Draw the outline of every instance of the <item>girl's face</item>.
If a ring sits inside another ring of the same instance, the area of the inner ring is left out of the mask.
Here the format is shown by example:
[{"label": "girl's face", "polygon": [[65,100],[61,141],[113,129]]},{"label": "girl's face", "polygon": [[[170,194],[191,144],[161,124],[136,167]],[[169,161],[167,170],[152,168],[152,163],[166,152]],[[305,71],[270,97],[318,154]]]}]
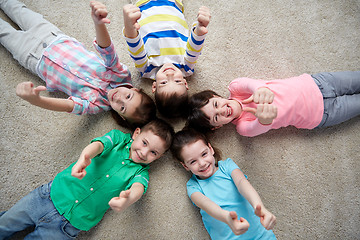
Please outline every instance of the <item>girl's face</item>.
[{"label": "girl's face", "polygon": [[204,106],[201,109],[206,116],[210,119],[209,122],[215,129],[220,127],[231,122],[235,119],[239,117],[242,111],[241,105],[235,100],[226,99],[221,97],[215,96],[213,98],[209,99],[209,102]]},{"label": "girl's face", "polygon": [[136,108],[141,104],[142,98],[141,94],[138,92],[139,90],[135,88],[117,87],[119,88],[112,89],[108,92],[107,96],[111,107],[123,118],[125,119],[129,119],[134,118],[135,112],[136,112]]},{"label": "girl's face", "polygon": [[215,166],[214,151],[210,144],[206,145],[202,140],[197,140],[197,141],[186,145],[182,148],[181,152],[181,156],[183,160],[182,164],[186,170],[190,171],[201,179],[206,179],[210,177],[217,171],[218,167]]}]

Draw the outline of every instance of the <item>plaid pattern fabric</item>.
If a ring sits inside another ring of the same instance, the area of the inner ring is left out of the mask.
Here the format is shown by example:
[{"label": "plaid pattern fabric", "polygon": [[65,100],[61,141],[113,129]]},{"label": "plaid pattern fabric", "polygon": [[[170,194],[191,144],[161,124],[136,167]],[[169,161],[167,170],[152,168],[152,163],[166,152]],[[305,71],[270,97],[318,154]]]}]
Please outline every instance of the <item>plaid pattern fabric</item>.
[{"label": "plaid pattern fabric", "polygon": [[84,45],[72,38],[61,38],[53,42],[44,52],[38,66],[38,72],[41,78],[46,82],[47,91],[61,91],[69,95],[75,104],[72,113],[79,115],[86,114],[95,114],[104,111],[110,110],[110,106],[107,97],[107,92],[112,89],[121,86],[132,87],[131,76],[126,66],[118,61],[118,57],[115,51],[113,43],[108,48],[102,48],[97,45],[96,41],[93,43],[101,58],[96,54],[85,49]]}]

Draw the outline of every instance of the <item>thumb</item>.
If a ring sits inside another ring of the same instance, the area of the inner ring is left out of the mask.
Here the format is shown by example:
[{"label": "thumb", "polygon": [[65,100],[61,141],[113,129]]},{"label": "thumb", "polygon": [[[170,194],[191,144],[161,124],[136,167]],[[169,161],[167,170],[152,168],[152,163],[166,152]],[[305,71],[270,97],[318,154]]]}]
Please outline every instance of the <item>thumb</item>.
[{"label": "thumb", "polygon": [[46,91],[46,87],[44,86],[39,86],[35,88],[34,87],[34,91],[37,95],[38,94],[42,91]]},{"label": "thumb", "polygon": [[140,25],[140,24],[136,22],[134,25],[135,29],[138,30],[139,30],[141,26]]},{"label": "thumb", "polygon": [[243,111],[248,112],[249,112],[255,115],[257,111],[257,110],[258,109],[249,107],[245,107],[244,106]]},{"label": "thumb", "polygon": [[237,219],[237,213],[235,211],[231,211],[230,213],[229,211],[229,214],[232,219]]},{"label": "thumb", "polygon": [[103,18],[102,20],[101,18],[101,22],[105,24],[110,24],[111,21],[107,18]]},{"label": "thumb", "polygon": [[250,97],[242,101],[242,103],[246,103],[245,104],[253,102],[254,97],[252,94]]},{"label": "thumb", "polygon": [[257,217],[262,217],[262,214],[261,205],[257,205],[255,209],[255,215],[259,216]]},{"label": "thumb", "polygon": [[129,188],[128,190],[124,191],[123,190],[120,194],[120,198],[128,198],[130,194],[130,193],[131,192]]}]

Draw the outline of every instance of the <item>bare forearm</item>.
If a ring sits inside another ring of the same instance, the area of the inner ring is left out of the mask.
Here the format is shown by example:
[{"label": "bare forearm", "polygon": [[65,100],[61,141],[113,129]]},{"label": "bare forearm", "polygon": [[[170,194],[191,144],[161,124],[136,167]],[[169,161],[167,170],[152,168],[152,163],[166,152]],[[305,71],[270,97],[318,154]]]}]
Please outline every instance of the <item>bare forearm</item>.
[{"label": "bare forearm", "polygon": [[191,195],[192,202],[193,201],[194,202],[196,206],[197,206],[216,219],[225,223],[227,223],[226,220],[226,214],[229,212],[223,209],[218,205],[210,199],[202,194],[198,192],[196,192]]},{"label": "bare forearm", "polygon": [[109,47],[111,44],[111,39],[109,33],[105,24],[95,24],[96,36],[96,41],[99,46],[103,48]]},{"label": "bare forearm", "polygon": [[40,96],[35,100],[27,100],[27,101],[36,106],[46,109],[55,111],[66,112],[72,112],[74,107],[74,102],[70,99],[64,99],[45,97]]}]

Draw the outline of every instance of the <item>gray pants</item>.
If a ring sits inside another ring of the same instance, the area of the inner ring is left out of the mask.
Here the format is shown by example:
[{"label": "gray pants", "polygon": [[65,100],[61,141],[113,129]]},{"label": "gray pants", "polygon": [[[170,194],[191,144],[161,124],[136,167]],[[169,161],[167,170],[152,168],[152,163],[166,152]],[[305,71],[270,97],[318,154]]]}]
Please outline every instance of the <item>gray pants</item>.
[{"label": "gray pants", "polygon": [[353,72],[325,72],[312,75],[322,94],[324,99],[324,114],[322,120],[317,128],[330,126],[335,125],[348,120],[360,114],[360,71],[355,71]]},{"label": "gray pants", "polygon": [[57,35],[63,35],[63,33],[55,26],[43,18],[43,16],[30,10],[22,3],[16,0],[0,0],[0,7],[9,18],[20,27],[21,30],[14,29],[11,25],[0,18],[0,42],[13,56],[22,66],[36,74],[36,66],[42,55],[44,49],[54,40]]}]

